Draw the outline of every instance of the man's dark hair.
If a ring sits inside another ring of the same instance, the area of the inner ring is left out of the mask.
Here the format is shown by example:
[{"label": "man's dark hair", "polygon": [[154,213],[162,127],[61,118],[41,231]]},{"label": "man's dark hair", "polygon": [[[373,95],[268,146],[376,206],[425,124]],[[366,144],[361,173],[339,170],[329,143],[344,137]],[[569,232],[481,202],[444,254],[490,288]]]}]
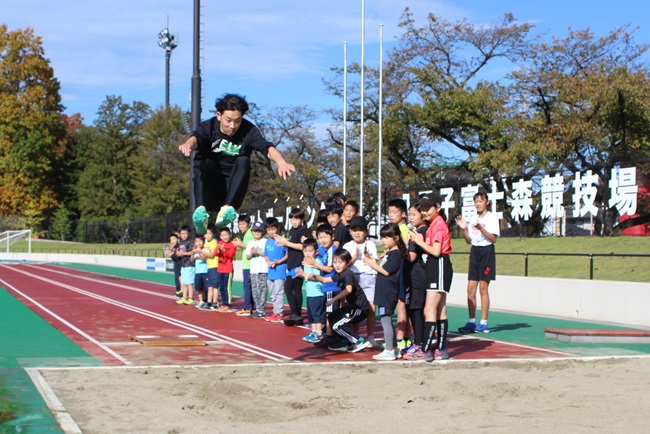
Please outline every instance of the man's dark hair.
[{"label": "man's dark hair", "polygon": [[214,235],[215,234],[217,233],[217,229],[215,224],[213,223],[209,223],[207,227],[207,230],[211,231]]},{"label": "man's dark hair", "polygon": [[183,231],[184,230],[190,232],[191,232],[191,228],[189,226],[185,225],[181,225],[179,229],[179,231]]},{"label": "man's dark hair", "polygon": [[234,111],[239,111],[244,115],[249,111],[249,106],[244,97],[236,94],[224,94],[221,98],[216,100],[215,105],[217,112],[222,113],[227,110]]},{"label": "man's dark hair", "polygon": [[238,218],[238,222],[246,221],[250,226],[251,221],[251,217],[249,215],[245,214],[240,214]]},{"label": "man's dark hair", "polygon": [[221,232],[226,232],[230,234],[231,232],[230,228],[226,227],[221,227],[219,231],[219,234],[223,233]]}]

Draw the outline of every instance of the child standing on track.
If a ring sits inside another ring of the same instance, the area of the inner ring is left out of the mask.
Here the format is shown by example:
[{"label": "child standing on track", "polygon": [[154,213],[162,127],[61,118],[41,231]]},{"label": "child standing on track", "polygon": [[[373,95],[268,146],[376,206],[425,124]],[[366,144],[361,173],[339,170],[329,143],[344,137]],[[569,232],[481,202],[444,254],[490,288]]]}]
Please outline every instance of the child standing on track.
[{"label": "child standing on track", "polygon": [[[320,224],[316,229],[318,244],[318,253],[315,260],[305,258],[303,264],[315,267],[320,271],[320,275],[324,277],[331,277],[335,272],[333,266],[333,253],[338,249],[334,244],[334,232],[330,224]],[[334,282],[323,283],[322,289],[325,296],[325,302],[331,300],[336,296],[338,289]],[[326,320],[326,331],[323,339],[315,344],[320,347],[326,347],[335,341],[334,333]],[[325,307],[325,312],[326,318],[335,310],[339,308],[339,302],[333,304]]]},{"label": "child standing on track", "polygon": [[[410,268],[410,260],[407,255],[403,261],[399,282],[399,292],[397,305],[396,309],[397,313],[397,330],[396,335],[397,343],[397,347],[400,351],[404,350],[411,344],[410,340],[411,328],[409,318],[406,310],[405,299],[405,287],[404,282],[409,279],[404,275],[404,271]],[[390,221],[398,225],[403,242],[408,245],[410,236],[408,225],[406,224],[407,212],[407,203],[402,199],[393,199],[388,204],[388,216]]]},{"label": "child standing on track", "polygon": [[271,217],[266,219],[266,229],[268,238],[265,245],[264,254],[268,267],[268,274],[267,278],[271,301],[273,306],[273,313],[265,319],[270,322],[283,322],[284,298],[284,287],[287,267],[286,263],[288,255],[286,247],[279,246],[276,242],[275,238],[279,231],[280,225],[276,218]]},{"label": "child standing on track", "polygon": [[204,241],[204,236],[197,236],[195,240],[192,259],[194,263],[195,271],[195,277],[194,288],[198,295],[198,302],[195,306],[201,310],[207,310],[207,299],[208,285],[207,278],[208,268],[206,260],[205,262]]},{"label": "child standing on track", "polygon": [[407,249],[401,235],[399,226],[393,222],[381,227],[380,236],[382,244],[386,250],[379,265],[375,259],[368,256],[364,257],[363,262],[372,268],[378,273],[376,283],[374,303],[377,307],[385,338],[385,349],[379,354],[372,357],[376,360],[389,361],[402,356],[397,346],[396,337],[392,317],[398,302],[401,269],[403,260],[408,256]]},{"label": "child standing on track", "polygon": [[[252,289],[250,275],[250,260],[244,255],[242,255],[241,262],[243,278],[244,296],[244,303],[243,308],[236,312],[236,315],[241,316],[248,316],[256,310],[256,307],[252,295]],[[251,220],[250,216],[242,213],[238,218],[238,227],[241,238],[237,237],[233,240],[233,244],[238,248],[245,250],[247,246],[247,243],[254,239],[250,230]]]},{"label": "child standing on track", "polygon": [[281,236],[276,236],[277,245],[288,247],[287,272],[285,283],[285,294],[291,311],[290,317],[284,320],[285,325],[290,326],[298,326],[303,324],[302,313],[302,305],[303,301],[302,286],[304,281],[302,277],[296,273],[296,270],[301,267],[304,257],[302,249],[302,241],[308,237],[308,231],[304,224],[305,214],[303,210],[299,208],[293,208],[289,215],[291,227],[288,238]]},{"label": "child standing on track", "polygon": [[[416,360],[426,358],[422,352],[424,327],[424,317],[423,312],[426,295],[425,260],[428,254],[410,238],[408,248],[409,250],[410,262],[403,274],[405,278],[405,302],[410,321],[413,329],[413,342],[404,352],[404,358],[408,360]],[[425,238],[428,225],[424,218],[419,201],[415,202],[409,209],[409,222],[416,232]]]},{"label": "child standing on track", "polygon": [[367,239],[368,231],[368,224],[366,219],[362,217],[354,217],[350,223],[350,233],[353,239],[342,247],[350,253],[353,261],[350,268],[357,278],[360,286],[365,294],[370,304],[370,309],[367,319],[367,340],[374,346],[376,343],[374,338],[375,324],[376,320],[374,300],[377,272],[368,265],[364,263],[363,259],[367,256],[377,261],[378,258],[376,245],[371,241]]},{"label": "child standing on track", "polygon": [[370,342],[359,336],[354,329],[354,325],[359,323],[367,317],[370,309],[370,305],[355,275],[348,266],[352,263],[352,257],[347,249],[338,249],[333,254],[333,264],[336,272],[333,276],[325,278],[321,276],[307,275],[305,278],[323,283],[336,282],[339,292],[333,299],[326,302],[327,307],[339,301],[345,299],[347,303],[329,315],[328,322],[340,340],[332,344],[327,348],[333,351],[342,351],[357,352],[372,346]]},{"label": "child standing on track", "polygon": [[[431,222],[424,238],[416,231],[411,231],[411,239],[423,249],[428,255],[425,265],[426,297],[424,312],[424,344],[422,350],[427,361],[432,361],[436,358],[445,359],[449,358],[446,347],[448,323],[446,311],[446,297],[450,290],[453,276],[453,270],[449,255],[452,251],[450,233],[443,212],[441,211],[442,197],[435,193],[431,193],[419,201],[421,208],[427,219]],[[438,334],[436,338],[436,329]]]},{"label": "child standing on track", "polygon": [[[468,278],[467,297],[469,320],[464,327],[459,328],[459,332],[468,333],[472,332],[481,333],[489,333],[488,318],[490,303],[488,289],[490,281],[496,280],[496,262],[494,245],[500,235],[499,223],[496,215],[489,211],[490,202],[485,189],[480,189],[473,198],[477,214],[467,223],[461,215],[455,219],[461,229],[467,244],[471,244]],[[475,319],[477,303],[476,298],[477,286],[480,292],[482,321],[477,325]]]},{"label": "child standing on track", "polygon": [[219,300],[218,284],[218,258],[216,255],[218,244],[216,239],[216,228],[214,224],[209,224],[205,235],[204,258],[207,263],[208,269],[207,277],[208,283],[208,293],[206,303],[207,303],[206,310],[215,311],[219,307],[218,298]]},{"label": "child standing on track", "polygon": [[217,311],[221,313],[228,313],[233,312],[231,303],[230,282],[234,268],[233,262],[236,251],[236,247],[231,241],[231,233],[229,227],[224,227],[220,229],[218,247],[215,255],[217,256],[219,261],[217,271],[218,271],[219,283],[218,285],[220,292],[222,302],[221,306]]},{"label": "child standing on track", "polygon": [[178,251],[177,251],[176,255],[181,258],[181,290],[182,294],[181,298],[177,300],[177,304],[190,305],[194,305],[193,294],[193,288],[195,277],[195,269],[192,261],[194,240],[189,238],[190,229],[186,226],[182,226],[179,234],[181,239]]},{"label": "child standing on track", "polygon": [[268,265],[265,259],[264,254],[266,239],[263,238],[264,234],[264,226],[261,222],[257,221],[252,224],[251,229],[254,239],[248,242],[244,254],[250,261],[250,274],[252,293],[252,298],[257,309],[255,312],[250,313],[250,317],[254,319],[265,319],[265,309],[267,293],[267,287]]},{"label": "child standing on track", "polygon": [[[323,291],[323,283],[313,280],[306,280],[306,289],[307,313],[311,328],[311,332],[307,335],[303,337],[303,340],[310,343],[316,343],[321,341],[323,337],[323,326],[326,320],[325,309],[326,300]],[[321,272],[315,265],[318,248],[318,242],[312,238],[308,238],[303,241],[303,253],[304,257],[303,266],[303,270],[299,269],[297,271],[299,275],[315,275],[320,276]]]},{"label": "child standing on track", "polygon": [[168,252],[168,256],[172,259],[173,263],[174,280],[175,286],[175,291],[174,296],[179,300],[182,296],[180,278],[181,264],[182,258],[177,255],[178,250],[180,245],[179,240],[179,236],[176,232],[169,235],[170,247]]}]

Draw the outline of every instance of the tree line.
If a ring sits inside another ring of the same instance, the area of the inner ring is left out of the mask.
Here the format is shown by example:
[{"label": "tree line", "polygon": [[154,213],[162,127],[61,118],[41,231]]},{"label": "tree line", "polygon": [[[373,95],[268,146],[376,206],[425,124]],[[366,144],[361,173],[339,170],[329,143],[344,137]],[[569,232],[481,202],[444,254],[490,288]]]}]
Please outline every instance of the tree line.
[{"label": "tree line", "polygon": [[[607,181],[611,167],[636,165],[640,187],[649,178],[650,84],[646,59],[648,44],[635,43],[635,30],[625,25],[599,37],[589,29],[569,30],[566,35],[549,37],[535,33],[534,26],[507,14],[489,25],[476,25],[463,20],[449,21],[430,13],[420,26],[407,8],[400,21],[401,35],[382,67],[382,166],[383,202],[404,194],[463,183],[496,181],[501,191],[506,180],[516,176],[539,182],[542,176],[590,170],[601,178],[596,202],[607,204]],[[85,125],[79,114],[67,115],[61,103],[60,85],[46,57],[40,39],[32,29],[11,30],[0,24],[0,217],[24,217],[27,227],[66,237],[65,221],[124,221],[189,211],[189,161],[176,149],[186,133],[180,106],[152,108],[142,101],[124,102],[120,96],[110,95],[102,102],[92,125]],[[314,125],[320,114],[307,105],[275,108],[253,107],[249,117],[297,168],[297,174],[286,182],[275,177],[269,162],[258,156],[254,159],[251,186],[244,207],[261,207],[278,197],[314,206],[334,191],[342,191],[343,113],[339,108],[326,111],[333,122],[324,135]],[[379,69],[365,66],[364,212],[376,216],[379,118]],[[360,64],[348,66],[347,193],[358,198],[360,142]],[[343,69],[334,66],[323,80],[327,93],[343,98]],[[536,234],[544,224],[538,202],[532,219],[525,222],[510,221],[521,233]],[[603,233],[614,233],[617,224],[615,211],[596,217]],[[625,224],[649,222],[648,196],[639,195],[639,216]]]}]

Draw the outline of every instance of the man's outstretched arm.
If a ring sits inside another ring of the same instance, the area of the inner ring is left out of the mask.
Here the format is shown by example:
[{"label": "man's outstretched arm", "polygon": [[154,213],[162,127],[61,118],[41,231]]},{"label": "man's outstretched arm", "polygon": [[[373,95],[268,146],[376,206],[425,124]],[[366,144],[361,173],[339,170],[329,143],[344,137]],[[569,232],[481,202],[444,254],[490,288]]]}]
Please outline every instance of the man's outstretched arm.
[{"label": "man's outstretched arm", "polygon": [[278,168],[278,172],[279,176],[286,180],[287,176],[291,176],[292,173],[296,171],[294,165],[287,162],[286,161],[278,150],[273,146],[268,147],[268,155],[269,159],[277,164]]},{"label": "man's outstretched arm", "polygon": [[183,144],[179,145],[179,150],[186,156],[190,156],[191,152],[196,149],[197,149],[198,145],[198,142],[196,137],[194,136],[190,136]]}]

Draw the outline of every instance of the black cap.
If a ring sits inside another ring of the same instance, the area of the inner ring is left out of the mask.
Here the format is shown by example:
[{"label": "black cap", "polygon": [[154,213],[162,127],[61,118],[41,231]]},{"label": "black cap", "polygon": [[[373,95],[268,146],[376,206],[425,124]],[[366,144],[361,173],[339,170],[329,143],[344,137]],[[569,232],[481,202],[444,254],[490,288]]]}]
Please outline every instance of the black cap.
[{"label": "black cap", "polygon": [[441,195],[437,193],[432,192],[426,194],[421,197],[418,201],[422,209],[429,209],[434,206],[442,205],[443,199]]},{"label": "black cap", "polygon": [[360,228],[367,231],[368,229],[368,224],[367,220],[363,217],[357,216],[352,219],[350,223],[350,229],[355,228]]}]

